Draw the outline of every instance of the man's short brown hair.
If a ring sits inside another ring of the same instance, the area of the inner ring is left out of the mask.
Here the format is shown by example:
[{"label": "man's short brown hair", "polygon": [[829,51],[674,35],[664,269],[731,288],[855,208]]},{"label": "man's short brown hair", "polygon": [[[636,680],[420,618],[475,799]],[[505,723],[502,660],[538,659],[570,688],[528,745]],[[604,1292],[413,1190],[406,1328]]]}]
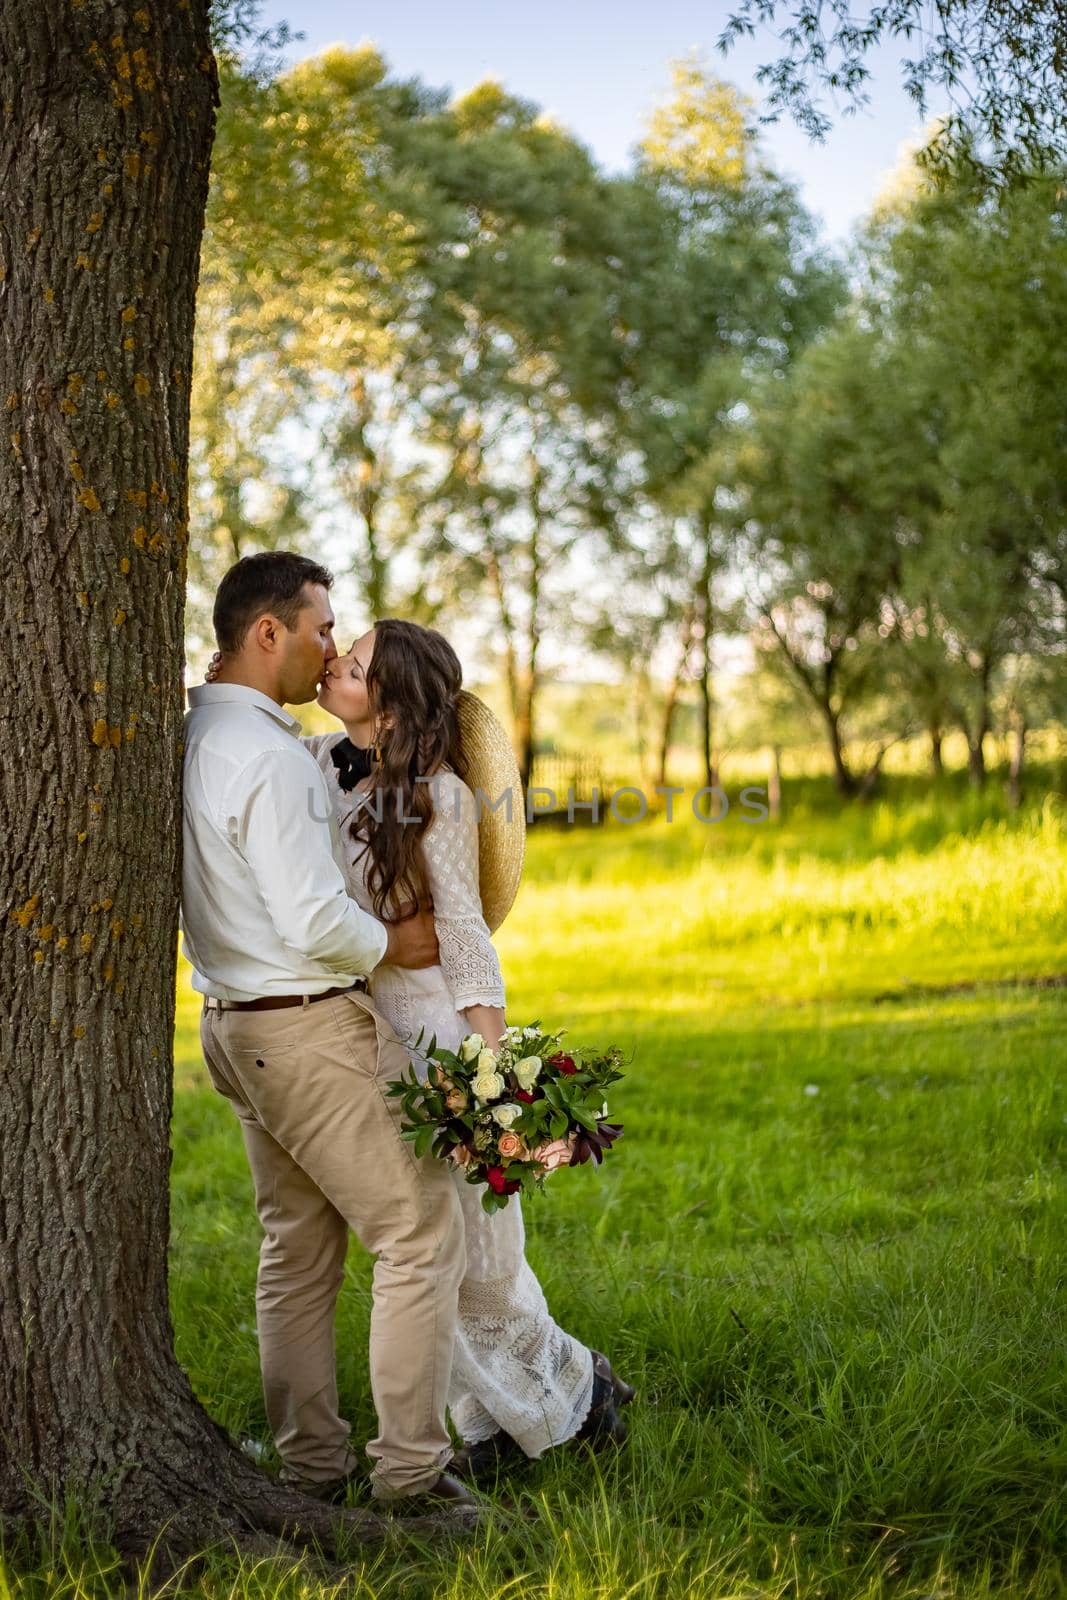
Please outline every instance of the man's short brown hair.
[{"label": "man's short brown hair", "polygon": [[292,552],[270,551],[244,557],[226,572],[216,594],[213,611],[213,624],[219,648],[224,654],[240,651],[249,628],[263,615],[268,614],[278,618],[289,632],[295,631],[299,612],[308,602],[304,589],[305,584],[320,585],[328,590],[333,584],[333,575],[318,563]]}]

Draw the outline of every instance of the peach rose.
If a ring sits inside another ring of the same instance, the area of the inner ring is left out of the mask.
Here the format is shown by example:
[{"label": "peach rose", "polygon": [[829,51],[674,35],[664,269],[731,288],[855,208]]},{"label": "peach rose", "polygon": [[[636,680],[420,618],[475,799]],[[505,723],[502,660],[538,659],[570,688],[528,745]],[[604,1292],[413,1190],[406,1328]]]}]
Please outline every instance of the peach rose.
[{"label": "peach rose", "polygon": [[502,1133],[498,1141],[498,1150],[502,1159],[512,1159],[526,1154],[522,1140],[518,1135],[509,1131]]},{"label": "peach rose", "polygon": [[568,1139],[555,1139],[539,1146],[532,1153],[532,1158],[545,1168],[546,1172],[550,1172],[570,1163],[572,1148]]}]

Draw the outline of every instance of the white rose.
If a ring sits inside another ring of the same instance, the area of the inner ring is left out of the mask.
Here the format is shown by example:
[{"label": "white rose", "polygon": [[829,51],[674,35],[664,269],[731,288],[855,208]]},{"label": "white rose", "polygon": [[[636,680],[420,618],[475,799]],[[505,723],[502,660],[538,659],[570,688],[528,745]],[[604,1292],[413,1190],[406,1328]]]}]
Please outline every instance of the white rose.
[{"label": "white rose", "polygon": [[531,1090],[540,1074],[543,1064],[540,1058],[536,1056],[527,1056],[515,1063],[513,1070],[520,1087],[527,1092]]},{"label": "white rose", "polygon": [[474,1059],[484,1047],[483,1037],[476,1033],[466,1037],[461,1044],[459,1053],[460,1059],[466,1062]]},{"label": "white rose", "polygon": [[510,1129],[515,1121],[522,1114],[523,1108],[520,1104],[506,1103],[493,1110],[492,1116],[497,1125],[504,1129]]},{"label": "white rose", "polygon": [[479,1072],[473,1080],[472,1087],[477,1098],[483,1102],[496,1099],[504,1092],[505,1084],[503,1077],[498,1073],[490,1071],[485,1073]]},{"label": "white rose", "polygon": [[497,1055],[492,1049],[483,1048],[478,1052],[477,1071],[480,1074],[495,1072],[497,1065]]}]

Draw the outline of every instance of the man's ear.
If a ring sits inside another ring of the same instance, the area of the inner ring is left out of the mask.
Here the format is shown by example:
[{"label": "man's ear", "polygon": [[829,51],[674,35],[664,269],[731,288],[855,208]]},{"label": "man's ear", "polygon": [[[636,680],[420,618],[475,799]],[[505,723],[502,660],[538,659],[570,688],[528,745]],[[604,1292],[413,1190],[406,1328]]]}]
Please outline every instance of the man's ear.
[{"label": "man's ear", "polygon": [[277,650],[281,626],[278,619],[267,613],[257,618],[250,631],[251,637],[260,648],[269,653],[273,653]]}]

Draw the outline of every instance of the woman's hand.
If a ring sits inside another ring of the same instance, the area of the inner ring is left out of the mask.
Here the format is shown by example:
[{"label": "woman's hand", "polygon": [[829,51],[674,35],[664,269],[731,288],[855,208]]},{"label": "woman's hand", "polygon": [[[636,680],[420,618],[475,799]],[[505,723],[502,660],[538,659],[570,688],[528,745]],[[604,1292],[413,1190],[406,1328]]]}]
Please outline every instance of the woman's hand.
[{"label": "woman's hand", "polygon": [[221,665],[222,655],[220,651],[216,651],[212,657],[206,672],[205,679],[206,683],[212,683],[217,679]]},{"label": "woman's hand", "polygon": [[498,1049],[503,1038],[506,1022],[503,1008],[480,1005],[467,1007],[463,1013],[468,1025],[468,1032],[481,1034],[486,1046],[494,1051]]}]

